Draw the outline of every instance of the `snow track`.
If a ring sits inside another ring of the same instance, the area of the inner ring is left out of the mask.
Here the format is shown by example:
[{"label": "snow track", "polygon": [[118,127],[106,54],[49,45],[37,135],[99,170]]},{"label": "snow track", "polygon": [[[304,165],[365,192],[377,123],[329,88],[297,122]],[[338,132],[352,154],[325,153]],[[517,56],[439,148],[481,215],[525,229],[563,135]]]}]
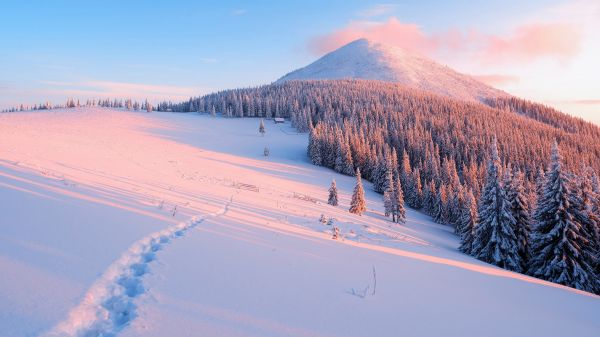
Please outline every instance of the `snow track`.
[{"label": "snow track", "polygon": [[184,236],[187,231],[194,228],[208,218],[224,215],[233,199],[231,198],[221,211],[202,217],[194,217],[189,220],[151,234],[133,244],[120,258],[110,265],[100,279],[96,281],[88,291],[81,303],[70,312],[66,320],[60,323],[45,336],[54,337],[62,336],[85,337],[114,337],[136,317],[137,313],[135,299],[147,291],[143,284],[143,276],[149,272],[149,264],[156,259],[157,252],[170,244],[174,239]]}]

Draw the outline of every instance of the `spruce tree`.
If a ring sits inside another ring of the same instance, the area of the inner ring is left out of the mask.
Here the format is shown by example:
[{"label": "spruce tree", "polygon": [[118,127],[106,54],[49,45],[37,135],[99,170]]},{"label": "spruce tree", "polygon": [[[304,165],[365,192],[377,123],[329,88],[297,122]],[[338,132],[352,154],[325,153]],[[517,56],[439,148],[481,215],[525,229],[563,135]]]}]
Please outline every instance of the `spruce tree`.
[{"label": "spruce tree", "polygon": [[366,211],[366,204],[363,185],[362,184],[360,169],[358,168],[356,171],[356,183],[351,200],[351,206],[349,212],[354,214],[361,215]]},{"label": "spruce tree", "polygon": [[512,271],[522,272],[522,261],[518,251],[519,244],[513,228],[514,220],[510,211],[510,204],[507,200],[505,192],[501,185],[500,168],[500,161],[497,147],[496,138],[494,138],[492,146],[492,151],[488,166],[486,180],[481,196],[478,210],[477,223],[478,223],[472,248],[472,255],[481,260]]},{"label": "spruce tree", "polygon": [[572,184],[567,173],[563,169],[562,159],[556,141],[552,148],[551,163],[545,181],[542,192],[538,199],[536,214],[536,222],[531,237],[531,258],[528,273],[535,277],[586,291],[596,291],[596,283],[594,271],[583,251],[583,247],[589,244],[583,226],[579,223],[574,215],[574,208],[571,188]]},{"label": "spruce tree", "polygon": [[320,139],[318,136],[319,131],[315,128],[310,128],[308,150],[308,155],[311,161],[314,165],[321,166],[323,165],[320,143]]},{"label": "spruce tree", "polygon": [[477,210],[477,206],[475,198],[471,190],[467,190],[469,191],[465,192],[464,200],[461,211],[461,217],[460,221],[459,232],[460,240],[461,244],[459,248],[460,251],[467,254],[471,254],[475,233],[476,225]]},{"label": "spruce tree", "polygon": [[387,184],[388,186],[384,192],[383,196],[384,208],[384,213],[386,217],[390,216],[394,214],[394,187],[393,176],[392,172],[388,172],[387,177],[388,182]]},{"label": "spruce tree", "polygon": [[423,200],[423,194],[421,182],[420,170],[416,167],[413,171],[411,179],[409,181],[409,186],[406,188],[408,192],[405,196],[406,198],[407,204],[411,207],[415,209],[421,209]]},{"label": "spruce tree", "polygon": [[594,210],[598,205],[599,201],[599,197],[593,189],[592,184],[593,175],[589,168],[584,168],[582,176],[577,179],[577,188],[573,190],[571,198],[571,204],[575,206],[574,218],[581,224],[586,236],[588,244],[582,247],[582,253],[594,271],[596,278],[595,292],[600,294],[600,215]]},{"label": "spruce tree", "polygon": [[514,232],[517,238],[519,253],[521,257],[523,270],[526,269],[527,262],[529,259],[529,244],[531,228],[531,220],[528,197],[524,187],[524,178],[523,173],[517,169],[511,174],[507,174],[507,179],[505,182],[505,188],[508,200],[510,204],[510,211],[514,219]]},{"label": "spruce tree", "polygon": [[335,179],[334,181],[333,179],[330,187],[329,190],[328,204],[333,206],[337,206],[338,204],[338,193],[336,183]]},{"label": "spruce tree", "polygon": [[434,221],[441,224],[447,224],[449,219],[448,214],[448,198],[446,185],[442,184],[438,188],[433,200],[434,200],[432,212],[432,216]]},{"label": "spruce tree", "polygon": [[402,187],[401,182],[399,176],[394,180],[393,189],[393,203],[392,201],[393,209],[393,218],[394,222],[399,223],[405,223],[406,218],[404,204],[404,199]]}]

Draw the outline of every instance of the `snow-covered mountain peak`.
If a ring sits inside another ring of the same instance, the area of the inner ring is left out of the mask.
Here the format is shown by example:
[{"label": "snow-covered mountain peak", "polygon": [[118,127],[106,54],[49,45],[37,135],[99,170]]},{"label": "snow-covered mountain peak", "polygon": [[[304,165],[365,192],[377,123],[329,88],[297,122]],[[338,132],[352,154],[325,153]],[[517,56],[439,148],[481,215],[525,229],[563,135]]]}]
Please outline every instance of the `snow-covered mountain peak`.
[{"label": "snow-covered mountain peak", "polygon": [[366,39],[358,39],[331,52],[305,67],[294,71],[280,78],[277,82],[292,80],[362,79],[377,80],[400,83],[412,87],[463,100],[479,100],[489,97],[506,96],[506,93],[478,81],[472,77],[455,71],[448,67],[437,63],[418,54],[396,46],[389,45]]}]

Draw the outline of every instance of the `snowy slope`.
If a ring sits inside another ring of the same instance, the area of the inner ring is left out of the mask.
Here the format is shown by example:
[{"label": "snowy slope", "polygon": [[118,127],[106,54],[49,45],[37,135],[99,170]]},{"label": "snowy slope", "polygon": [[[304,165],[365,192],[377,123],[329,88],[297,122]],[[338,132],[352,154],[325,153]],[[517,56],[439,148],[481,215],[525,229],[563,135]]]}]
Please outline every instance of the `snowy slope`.
[{"label": "snowy slope", "polygon": [[[495,268],[456,252],[457,240],[448,228],[433,223],[421,214],[408,209],[408,223],[397,227],[382,217],[381,197],[367,189],[368,212],[361,217],[346,212],[354,179],[308,164],[305,153],[307,138],[285,125],[266,123],[267,133],[263,138],[258,132],[258,120],[213,118],[204,115],[130,112],[102,109],[76,109],[41,112],[0,114],[0,329],[0,336],[392,336],[596,336],[599,326],[600,299],[596,296]],[[337,179],[341,204],[335,208],[326,204],[327,189],[332,177]],[[320,214],[335,218],[344,239],[331,240],[331,228],[318,222]],[[270,146],[271,157],[262,157],[263,147]]]},{"label": "snowy slope", "polygon": [[280,78],[277,82],[292,80],[362,79],[377,80],[401,83],[408,86],[459,99],[472,101],[490,97],[507,96],[508,94],[478,81],[470,76],[459,73],[447,67],[398,47],[386,45],[366,39],[359,39],[329,53],[305,67],[294,71]]}]

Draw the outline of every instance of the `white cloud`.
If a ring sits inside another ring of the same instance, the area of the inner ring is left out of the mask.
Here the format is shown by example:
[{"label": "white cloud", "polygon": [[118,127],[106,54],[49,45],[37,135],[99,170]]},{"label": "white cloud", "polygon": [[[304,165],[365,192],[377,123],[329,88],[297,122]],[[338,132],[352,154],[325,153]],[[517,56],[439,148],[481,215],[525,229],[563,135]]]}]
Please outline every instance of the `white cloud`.
[{"label": "white cloud", "polygon": [[372,6],[357,13],[358,15],[359,16],[369,18],[377,17],[390,14],[394,12],[398,6],[397,4],[376,4]]},{"label": "white cloud", "polygon": [[231,12],[232,17],[233,16],[239,16],[243,15],[247,13],[247,10],[245,9],[236,9]]}]

